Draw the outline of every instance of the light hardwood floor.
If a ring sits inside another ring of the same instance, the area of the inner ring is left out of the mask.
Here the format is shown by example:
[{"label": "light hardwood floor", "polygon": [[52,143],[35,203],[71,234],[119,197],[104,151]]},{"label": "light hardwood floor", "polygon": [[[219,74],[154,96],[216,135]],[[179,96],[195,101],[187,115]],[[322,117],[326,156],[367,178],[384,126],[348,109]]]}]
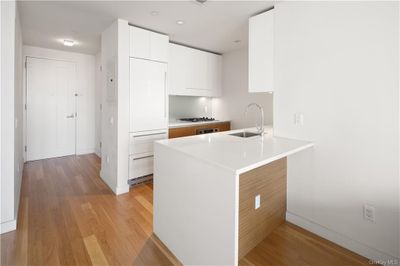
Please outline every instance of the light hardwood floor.
[{"label": "light hardwood floor", "polygon": [[[1,265],[172,265],[180,263],[152,233],[152,197],[153,191],[151,183],[132,188],[127,194],[116,197],[99,177],[100,159],[95,155],[85,155],[83,156],[74,156],[30,162],[25,165],[23,178],[17,230],[1,235]],[[368,265],[367,260],[297,227],[286,223],[278,228],[239,262],[242,265]]]}]

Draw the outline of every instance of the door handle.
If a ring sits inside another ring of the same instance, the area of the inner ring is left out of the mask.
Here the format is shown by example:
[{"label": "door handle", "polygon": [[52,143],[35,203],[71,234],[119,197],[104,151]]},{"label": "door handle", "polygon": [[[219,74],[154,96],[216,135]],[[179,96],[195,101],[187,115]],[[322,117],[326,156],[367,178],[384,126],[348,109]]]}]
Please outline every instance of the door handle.
[{"label": "door handle", "polygon": [[70,114],[72,115],[66,116],[66,118],[74,118],[74,114]]}]

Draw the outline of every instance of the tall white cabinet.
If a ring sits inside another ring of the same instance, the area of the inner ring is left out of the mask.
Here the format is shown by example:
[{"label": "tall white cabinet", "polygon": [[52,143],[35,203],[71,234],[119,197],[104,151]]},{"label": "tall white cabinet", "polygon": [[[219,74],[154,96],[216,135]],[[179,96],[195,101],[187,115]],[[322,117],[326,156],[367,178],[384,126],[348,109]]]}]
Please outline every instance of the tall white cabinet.
[{"label": "tall white cabinet", "polygon": [[130,26],[130,82],[129,101],[130,113],[129,174],[130,183],[136,183],[140,182],[153,173],[153,145],[154,141],[167,138],[168,118],[168,96],[167,92],[168,52],[169,37],[164,35],[139,28]]},{"label": "tall white cabinet", "polygon": [[142,132],[158,130],[165,130],[167,127],[167,106],[166,102],[167,96],[167,64],[159,62],[135,58],[130,58],[130,132]]},{"label": "tall white cabinet", "polygon": [[249,92],[273,92],[274,88],[274,38],[274,8],[258,15],[254,16],[249,19],[249,47],[248,70],[248,88]]}]

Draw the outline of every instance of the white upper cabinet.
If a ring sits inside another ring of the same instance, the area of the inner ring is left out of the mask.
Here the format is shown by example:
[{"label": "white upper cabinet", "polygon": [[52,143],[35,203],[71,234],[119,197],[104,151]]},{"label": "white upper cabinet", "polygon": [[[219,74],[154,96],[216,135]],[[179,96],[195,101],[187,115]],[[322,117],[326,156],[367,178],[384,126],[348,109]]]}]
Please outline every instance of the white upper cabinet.
[{"label": "white upper cabinet", "polygon": [[273,44],[274,40],[274,9],[273,9],[250,18],[249,21],[249,44],[248,79],[248,88],[249,92],[273,92],[274,88],[274,68],[273,70],[274,60],[273,56],[274,46]]},{"label": "white upper cabinet", "polygon": [[156,61],[164,62],[168,62],[168,52],[169,36],[161,34],[146,30],[141,28],[130,26],[130,57],[140,58],[145,59]]},{"label": "white upper cabinet", "polygon": [[208,69],[207,67],[208,74],[207,72],[208,77],[207,79],[208,83],[207,85],[209,86],[215,97],[216,96],[221,96],[222,94],[222,56],[217,55],[209,53],[207,57],[207,63]]},{"label": "white upper cabinet", "polygon": [[222,76],[222,56],[176,44],[170,44],[169,71],[169,78],[170,82],[169,91],[170,96],[171,95],[202,96],[213,97],[217,97],[221,96]]}]

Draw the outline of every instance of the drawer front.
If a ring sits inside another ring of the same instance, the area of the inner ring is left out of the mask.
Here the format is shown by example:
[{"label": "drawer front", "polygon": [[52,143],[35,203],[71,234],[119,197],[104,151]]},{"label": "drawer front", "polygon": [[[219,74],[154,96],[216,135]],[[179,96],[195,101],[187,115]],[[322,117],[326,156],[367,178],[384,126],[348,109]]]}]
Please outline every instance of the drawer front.
[{"label": "drawer front", "polygon": [[135,178],[153,174],[153,164],[154,160],[153,156],[146,157],[140,158],[134,158],[134,156],[130,156],[129,161],[129,178]]},{"label": "drawer front", "polygon": [[155,141],[168,138],[166,133],[161,133],[163,134],[156,134],[139,136],[135,136],[131,135],[130,138],[130,145],[129,152],[131,155],[136,154],[147,153],[148,155],[152,155],[154,150],[154,141]]}]

